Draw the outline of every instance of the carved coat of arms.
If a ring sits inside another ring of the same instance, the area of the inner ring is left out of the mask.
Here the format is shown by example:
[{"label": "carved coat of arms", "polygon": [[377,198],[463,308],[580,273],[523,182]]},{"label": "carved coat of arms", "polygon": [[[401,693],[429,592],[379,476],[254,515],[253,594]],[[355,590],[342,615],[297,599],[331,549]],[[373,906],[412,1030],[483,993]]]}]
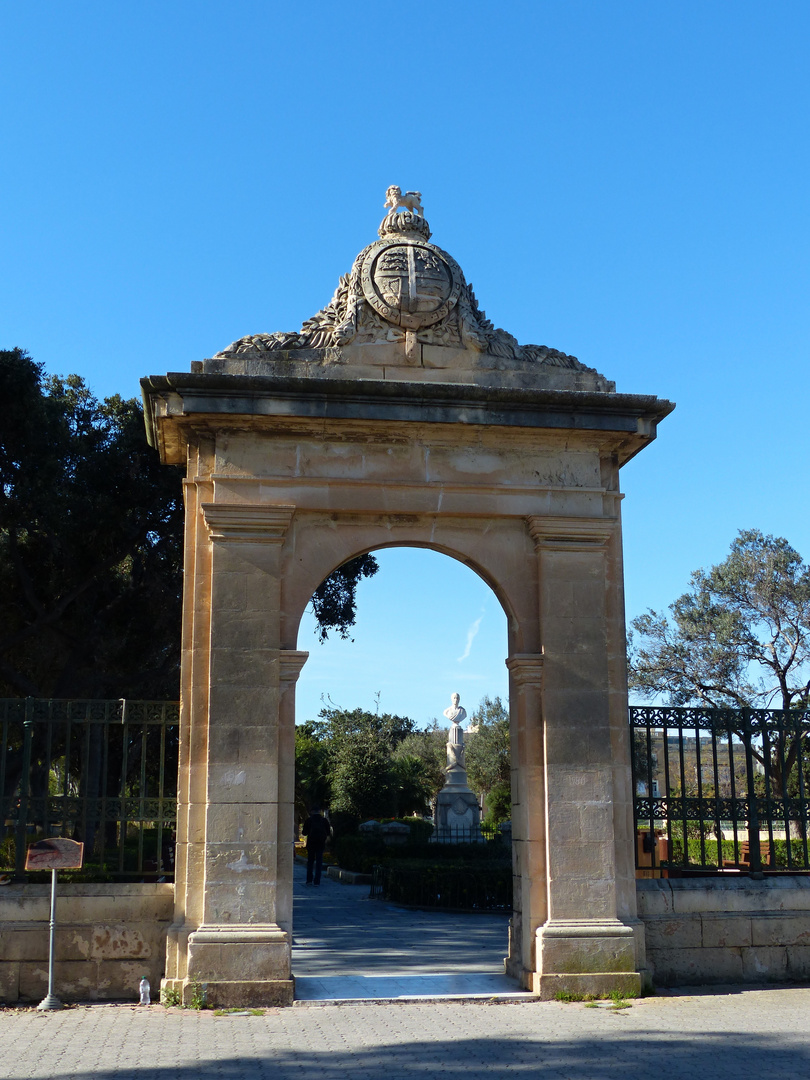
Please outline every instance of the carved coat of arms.
[{"label": "carved coat of arms", "polygon": [[445,251],[430,243],[431,231],[423,212],[420,192],[402,192],[398,186],[389,187],[385,206],[390,209],[377,231],[380,238],[359,253],[349,274],[343,276],[329,305],[305,322],[300,331],[252,335],[237,340],[215,357],[224,358],[240,355],[261,357],[287,350],[337,348],[351,344],[404,341],[406,357],[413,357],[418,343],[465,348],[503,360],[536,363],[591,372],[575,358],[544,346],[520,345],[512,335],[493,326],[478,305],[471,285],[467,283],[459,266]]},{"label": "carved coat of arms", "polygon": [[368,247],[363,254],[360,276],[364,298],[384,320],[411,330],[417,330],[435,323],[445,318],[458,301],[463,281],[460,269],[452,258],[433,245],[382,240]]}]

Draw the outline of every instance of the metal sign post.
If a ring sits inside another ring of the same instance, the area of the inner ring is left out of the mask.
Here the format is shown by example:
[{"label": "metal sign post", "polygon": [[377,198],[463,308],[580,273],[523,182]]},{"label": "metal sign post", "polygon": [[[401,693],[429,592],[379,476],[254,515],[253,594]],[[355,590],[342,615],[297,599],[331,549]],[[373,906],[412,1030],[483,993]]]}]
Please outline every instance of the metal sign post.
[{"label": "metal sign post", "polygon": [[51,869],[51,903],[50,908],[48,990],[46,997],[36,1006],[39,1011],[59,1010],[63,1007],[62,1002],[54,995],[54,974],[57,876],[58,869],[80,869],[83,862],[83,843],[63,838],[54,838],[40,841],[29,846],[25,866],[26,871]]}]

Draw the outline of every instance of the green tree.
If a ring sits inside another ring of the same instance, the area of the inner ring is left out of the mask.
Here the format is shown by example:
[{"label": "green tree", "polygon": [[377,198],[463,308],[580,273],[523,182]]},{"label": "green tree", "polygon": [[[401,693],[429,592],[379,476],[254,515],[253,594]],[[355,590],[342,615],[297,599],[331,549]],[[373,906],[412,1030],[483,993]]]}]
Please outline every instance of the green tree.
[{"label": "green tree", "polygon": [[390,750],[373,730],[364,730],[355,733],[330,747],[332,809],[360,820],[394,815],[395,805]]},{"label": "green tree", "polygon": [[[0,696],[176,698],[179,688],[180,621],[183,515],[180,469],[164,466],[146,441],[141,403],[115,396],[99,401],[79,376],[46,376],[44,368],[20,348],[0,352],[0,617]],[[372,555],[361,555],[338,568],[316,589],[312,602],[321,641],[333,630],[345,638],[356,618],[356,584],[378,571]]]},{"label": "green tree", "polygon": [[496,824],[511,817],[511,770],[509,714],[500,697],[490,698],[485,696],[471,717],[468,734],[465,739],[465,753],[468,775],[472,789],[478,794],[485,797],[487,808],[487,822]]},{"label": "green tree", "polygon": [[356,617],[356,589],[361,578],[374,576],[379,568],[376,560],[372,554],[365,554],[350,560],[331,573],[314,592],[311,602],[316,620],[316,632],[321,643],[327,641],[329,630],[336,630],[342,639],[349,639],[349,629],[355,625]]},{"label": "green tree", "polygon": [[386,713],[372,713],[362,709],[346,710],[334,707],[322,708],[319,721],[311,722],[311,732],[325,747],[324,770],[330,792],[330,809],[356,821],[370,818],[393,816],[398,805],[397,770],[393,762],[393,754],[396,748],[416,726],[411,719]]},{"label": "green tree", "polygon": [[444,784],[447,761],[446,749],[447,731],[439,726],[435,719],[427,729],[410,732],[395,748],[393,756],[395,762],[404,759],[412,761],[411,774],[415,790],[413,794],[420,793],[422,809],[416,810],[417,802],[413,802],[413,810],[421,814],[429,813],[439,792]]},{"label": "green tree", "polygon": [[[670,606],[671,619],[652,610],[632,621],[629,642],[629,682],[631,689],[653,696],[664,696],[673,705],[700,705],[711,707],[807,708],[810,700],[810,568],[786,540],[751,530],[739,532],[726,559],[708,570],[699,569],[691,575],[690,588]],[[799,739],[790,737],[773,745],[770,766],[775,788],[782,788],[783,774],[781,762],[785,760],[784,779],[790,776],[798,759]],[[755,744],[754,752],[761,762],[764,758]]]},{"label": "green tree", "polygon": [[178,470],[162,467],[156,453],[146,445],[140,403],[115,396],[99,402],[79,377],[48,378],[22,349],[0,352],[0,398],[3,402],[0,457],[0,696],[71,697],[176,697],[178,693],[179,635],[183,512]]},{"label": "green tree", "polygon": [[331,799],[331,787],[327,769],[328,745],[318,734],[316,721],[309,721],[295,726],[295,784],[296,816],[299,821],[303,821],[315,806],[322,807],[329,804]]}]

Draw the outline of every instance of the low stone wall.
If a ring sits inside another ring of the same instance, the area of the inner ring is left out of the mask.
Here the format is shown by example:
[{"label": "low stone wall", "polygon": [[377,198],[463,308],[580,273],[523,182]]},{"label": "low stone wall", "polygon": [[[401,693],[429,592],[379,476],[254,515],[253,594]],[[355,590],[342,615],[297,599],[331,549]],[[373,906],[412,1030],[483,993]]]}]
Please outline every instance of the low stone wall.
[{"label": "low stone wall", "polygon": [[[638,880],[638,911],[645,928],[647,967],[656,986],[673,986],[733,982],[810,981],[810,877],[777,876],[758,881],[732,876],[716,878]],[[149,977],[155,999],[164,969],[166,933],[174,912],[172,884],[61,884],[58,891],[55,978],[57,995],[64,1001],[136,999],[141,975]],[[47,991],[50,885],[9,885],[0,889],[0,1002],[39,1001]]]},{"label": "low stone wall", "polygon": [[638,880],[637,887],[639,915],[645,926],[647,967],[656,986],[810,980],[810,877],[776,876],[759,880],[729,876],[711,878]]},{"label": "low stone wall", "polygon": [[[60,884],[57,891],[55,993],[62,1001],[127,999],[137,1002],[139,981],[144,974],[148,977],[156,999],[164,969],[166,932],[173,914],[173,884]],[[19,884],[0,887],[0,1002],[9,1003],[20,1001],[39,1002],[47,992],[50,903],[50,885]]]}]

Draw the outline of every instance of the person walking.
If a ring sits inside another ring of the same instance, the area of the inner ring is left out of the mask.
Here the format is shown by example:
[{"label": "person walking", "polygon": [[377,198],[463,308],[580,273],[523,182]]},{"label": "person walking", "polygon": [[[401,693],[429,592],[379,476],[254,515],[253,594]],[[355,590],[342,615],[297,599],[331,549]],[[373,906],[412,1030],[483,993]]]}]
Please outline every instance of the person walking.
[{"label": "person walking", "polygon": [[322,872],[323,855],[325,846],[332,833],[331,825],[321,813],[320,807],[313,807],[302,829],[303,834],[307,839],[306,847],[307,851],[307,868],[306,885],[319,886]]}]

